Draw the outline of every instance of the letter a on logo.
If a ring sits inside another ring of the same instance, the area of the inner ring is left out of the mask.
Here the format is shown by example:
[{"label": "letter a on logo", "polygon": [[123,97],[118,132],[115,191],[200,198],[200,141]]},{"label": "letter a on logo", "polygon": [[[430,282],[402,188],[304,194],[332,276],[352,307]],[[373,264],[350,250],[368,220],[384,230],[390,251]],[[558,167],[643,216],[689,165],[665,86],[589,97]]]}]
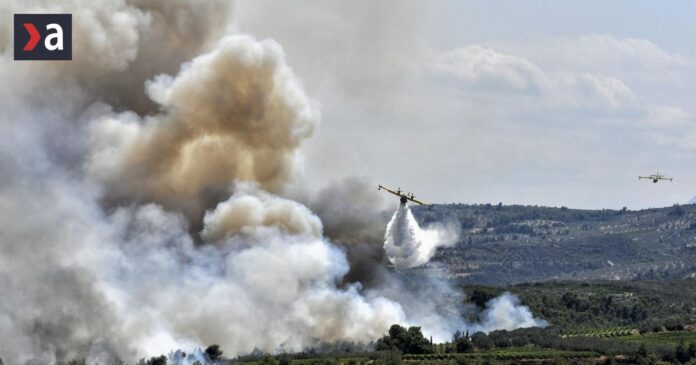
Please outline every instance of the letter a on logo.
[{"label": "letter a on logo", "polygon": [[[46,26],[47,30],[55,30],[55,32],[46,36],[45,41],[45,48],[50,51],[63,50],[63,35],[62,28],[57,24],[53,23]],[[56,42],[52,42],[53,39]]]}]

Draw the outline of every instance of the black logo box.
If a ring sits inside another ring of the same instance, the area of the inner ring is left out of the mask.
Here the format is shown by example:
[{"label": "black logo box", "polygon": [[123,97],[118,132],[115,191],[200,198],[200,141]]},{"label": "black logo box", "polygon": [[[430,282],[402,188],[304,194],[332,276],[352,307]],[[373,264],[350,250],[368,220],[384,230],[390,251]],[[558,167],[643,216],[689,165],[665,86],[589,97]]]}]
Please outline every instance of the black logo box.
[{"label": "black logo box", "polygon": [[[14,60],[72,60],[72,14],[14,14]],[[63,50],[56,50],[50,51],[45,48],[44,42],[47,35],[55,33],[55,30],[47,30],[46,25],[55,23],[61,26],[63,34]],[[41,36],[41,39],[32,51],[24,51],[23,49],[31,37],[28,32],[24,27],[22,23],[30,23],[34,25]]]}]

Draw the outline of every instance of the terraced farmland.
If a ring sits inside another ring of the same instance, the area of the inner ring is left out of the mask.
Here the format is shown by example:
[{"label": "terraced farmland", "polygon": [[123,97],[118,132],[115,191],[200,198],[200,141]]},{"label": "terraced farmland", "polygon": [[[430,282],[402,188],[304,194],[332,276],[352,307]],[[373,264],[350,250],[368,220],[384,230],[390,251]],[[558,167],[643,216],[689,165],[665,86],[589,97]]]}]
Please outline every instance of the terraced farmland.
[{"label": "terraced farmland", "polygon": [[404,355],[403,360],[408,363],[420,363],[424,361],[439,361],[459,359],[502,360],[536,360],[559,359],[571,359],[592,358],[599,357],[599,354],[591,351],[568,351],[527,346],[525,347],[516,347],[464,353],[412,355]]},{"label": "terraced farmland", "polygon": [[616,327],[614,328],[599,329],[581,330],[571,331],[562,336],[566,338],[569,337],[580,337],[603,338],[612,338],[630,336],[638,336],[639,332],[637,328],[629,327]]},{"label": "terraced farmland", "polygon": [[677,345],[683,341],[687,344],[694,342],[696,344],[696,331],[673,331],[675,332],[670,332],[648,333],[640,335],[634,335],[614,338],[616,340],[637,343],[642,343],[648,345],[655,345],[666,344]]}]

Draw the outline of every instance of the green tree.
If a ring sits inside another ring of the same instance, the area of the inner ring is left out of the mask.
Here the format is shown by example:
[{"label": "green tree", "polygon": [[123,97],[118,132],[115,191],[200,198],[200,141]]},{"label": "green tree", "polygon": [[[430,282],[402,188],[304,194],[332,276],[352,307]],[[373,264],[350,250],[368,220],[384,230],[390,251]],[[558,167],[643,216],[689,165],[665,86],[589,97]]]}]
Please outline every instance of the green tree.
[{"label": "green tree", "polygon": [[493,342],[489,337],[489,336],[482,332],[476,332],[471,336],[471,340],[475,347],[481,349],[489,349],[493,347]]},{"label": "green tree", "polygon": [[429,341],[423,336],[420,327],[411,327],[407,329],[399,325],[395,324],[390,327],[388,335],[378,340],[375,348],[379,351],[387,351],[398,350],[405,354],[424,354],[433,352],[433,348]]},{"label": "green tree", "polygon": [[465,337],[459,337],[455,343],[456,349],[458,353],[462,353],[469,352],[473,351],[474,347],[469,338]]},{"label": "green tree", "polygon": [[485,308],[486,303],[500,294],[500,292],[496,290],[487,288],[477,288],[472,291],[469,300],[481,308]]},{"label": "green tree", "polygon": [[278,364],[281,365],[289,365],[291,364],[291,360],[288,354],[283,354],[278,357]]},{"label": "green tree", "polygon": [[403,353],[414,354],[421,354],[432,353],[433,351],[432,345],[429,340],[424,337],[421,331],[421,327],[412,326],[407,330],[408,335],[406,340],[407,344]]},{"label": "green tree", "polygon": [[276,362],[273,357],[269,355],[265,355],[261,360],[259,363],[263,365],[276,365]]},{"label": "green tree", "polygon": [[146,365],[166,365],[167,363],[167,358],[163,355],[158,357],[153,357],[148,360],[147,359]]},{"label": "green tree", "polygon": [[675,356],[678,361],[682,363],[685,363],[689,361],[691,357],[687,348],[685,345],[684,340],[682,340],[677,347],[675,352]]},{"label": "green tree", "polygon": [[215,344],[208,346],[205,351],[205,353],[208,357],[213,362],[217,360],[222,356],[223,352],[223,351],[220,350],[220,346],[216,344]]}]

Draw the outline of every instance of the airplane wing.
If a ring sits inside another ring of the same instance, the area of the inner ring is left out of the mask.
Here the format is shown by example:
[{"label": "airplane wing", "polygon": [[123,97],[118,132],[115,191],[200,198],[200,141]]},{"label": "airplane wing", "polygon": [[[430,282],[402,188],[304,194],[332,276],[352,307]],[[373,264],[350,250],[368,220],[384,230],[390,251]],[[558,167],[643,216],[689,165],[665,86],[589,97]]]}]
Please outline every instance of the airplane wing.
[{"label": "airplane wing", "polygon": [[400,196],[402,195],[393,190],[389,188],[385,187],[381,185],[379,185],[378,190],[383,189],[395,195]]},{"label": "airplane wing", "polygon": [[407,199],[411,201],[420,205],[424,205],[428,207],[428,209],[432,208],[434,206],[431,204],[429,204],[425,202],[418,200],[414,198],[407,197]]},{"label": "airplane wing", "polygon": [[407,199],[415,203],[422,205],[430,205],[426,203],[421,201],[414,198],[407,197]]}]

